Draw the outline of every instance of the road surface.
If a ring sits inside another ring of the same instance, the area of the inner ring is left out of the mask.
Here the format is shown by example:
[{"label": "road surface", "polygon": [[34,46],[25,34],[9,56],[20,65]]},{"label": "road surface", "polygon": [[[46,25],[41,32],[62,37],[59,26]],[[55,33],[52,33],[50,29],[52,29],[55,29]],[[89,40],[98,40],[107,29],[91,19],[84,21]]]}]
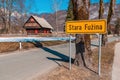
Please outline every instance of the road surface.
[{"label": "road surface", "polygon": [[[12,54],[10,54],[3,56],[5,55],[0,56],[0,80],[30,80],[31,76],[39,74],[39,75],[43,73],[47,72],[52,69],[56,67],[56,65],[57,67],[59,62],[58,63],[54,61],[61,61],[63,60],[63,58],[67,60],[68,59],[69,51],[69,44],[62,44],[64,45],[59,45],[50,47],[46,47],[42,49],[40,48],[24,51],[18,51]],[[74,46],[74,44],[72,44],[73,48]],[[73,50],[72,50],[74,53],[74,47]]]},{"label": "road surface", "polygon": [[[36,75],[39,74],[39,75],[49,71],[52,69],[53,69],[59,65],[59,61],[60,62],[64,60],[66,60],[70,57],[68,57],[69,53],[69,44],[63,44],[61,45],[54,46],[48,47],[44,47],[42,50],[41,48],[33,49],[25,51],[19,51],[11,52],[11,54],[4,55],[0,55],[0,80],[30,80],[30,78],[35,77],[32,75]],[[71,49],[73,56],[74,58],[75,47],[73,43],[72,45],[72,51]],[[112,37],[114,38],[109,38],[109,42],[116,40],[116,37]],[[98,44],[97,40],[95,40],[91,42],[93,43],[91,44],[96,44],[96,45]]]}]

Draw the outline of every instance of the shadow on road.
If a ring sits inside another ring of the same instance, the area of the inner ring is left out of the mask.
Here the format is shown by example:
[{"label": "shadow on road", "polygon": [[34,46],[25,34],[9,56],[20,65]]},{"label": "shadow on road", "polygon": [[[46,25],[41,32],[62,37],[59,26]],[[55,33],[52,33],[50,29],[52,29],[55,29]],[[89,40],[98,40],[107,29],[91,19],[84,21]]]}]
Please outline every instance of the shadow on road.
[{"label": "shadow on road", "polygon": [[35,45],[35,47],[36,47],[40,48],[44,46],[40,43],[41,42],[35,41],[33,42],[29,42]]},{"label": "shadow on road", "polygon": [[[57,64],[56,60],[57,61],[69,62],[69,57],[59,52],[48,48],[43,46],[40,42],[34,41],[36,42],[32,42],[32,44],[33,44],[37,47],[42,49],[47,52],[49,52],[49,53],[58,57],[60,58],[57,58],[47,57],[47,59],[55,61]],[[72,61],[73,64],[73,59],[71,59]]]},{"label": "shadow on road", "polygon": [[[53,61],[59,65],[60,67],[61,65],[59,62],[56,61],[65,62],[69,62],[69,56],[68,56],[64,54],[49,48],[45,47],[39,42],[34,42],[33,44],[37,47],[42,49],[50,54],[57,56],[59,58],[48,57],[46,58]],[[88,67],[86,66],[85,65],[86,69],[87,69],[97,74],[98,73]],[[74,59],[72,57],[71,59],[72,63],[74,63]],[[90,44],[93,46],[99,47],[98,46],[98,45]],[[62,66],[63,66],[68,69],[66,66],[62,65]]]},{"label": "shadow on road", "polygon": [[[51,54],[55,55],[56,56],[60,58],[57,58],[47,57],[47,59],[55,61],[58,61],[69,62],[69,57],[57,51],[50,49],[46,47],[42,47],[43,50],[50,53]],[[73,58],[72,61],[73,63]]]}]

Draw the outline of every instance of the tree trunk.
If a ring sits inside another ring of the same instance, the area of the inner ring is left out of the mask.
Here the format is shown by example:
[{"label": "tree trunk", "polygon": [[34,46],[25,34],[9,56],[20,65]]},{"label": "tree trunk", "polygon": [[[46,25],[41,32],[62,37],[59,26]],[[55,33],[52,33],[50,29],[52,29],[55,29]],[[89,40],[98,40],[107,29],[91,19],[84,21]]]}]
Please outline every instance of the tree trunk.
[{"label": "tree trunk", "polygon": [[4,9],[2,16],[3,23],[4,25],[4,31],[2,32],[7,33],[6,29],[7,27],[6,28],[7,24],[6,11],[6,4],[5,6],[6,2],[7,1],[3,0],[2,5],[3,3],[3,11]]},{"label": "tree trunk", "polygon": [[[106,45],[107,40],[108,41],[107,37],[108,33],[110,30],[108,26],[111,20],[112,16],[114,12],[115,0],[111,0],[110,3],[108,14],[107,21],[107,33],[102,35],[102,45]],[[99,19],[102,19],[103,18],[104,8],[103,0],[100,0],[100,4],[99,13]]]},{"label": "tree trunk", "polygon": [[110,0],[110,4],[108,13],[107,20],[107,32],[103,37],[102,35],[102,39],[103,45],[106,45],[106,43],[108,40],[107,36],[109,31],[110,31],[110,30],[108,26],[110,23],[112,16],[114,13],[115,1],[117,0]]},{"label": "tree trunk", "polygon": [[[86,59],[90,58],[90,56],[92,53],[90,45],[91,45],[90,42],[91,42],[90,39],[90,35],[88,34],[76,34],[76,42],[75,40],[76,50],[75,59],[74,63],[79,66],[80,65],[84,66],[82,65],[86,66],[85,60],[84,57],[84,52],[86,51],[88,53],[86,58],[88,58]],[[73,10],[74,20],[88,20],[89,18],[89,11],[90,1],[88,0],[72,0],[73,6]],[[88,56],[89,54],[89,58]]]},{"label": "tree trunk", "polygon": [[8,33],[11,33],[12,32],[11,21],[12,7],[13,9],[12,5],[13,7],[13,0],[9,0],[9,22],[8,26],[9,24],[9,29]]},{"label": "tree trunk", "polygon": [[[104,10],[104,5],[103,0],[100,0],[99,5],[99,19],[102,19],[103,18]],[[107,41],[107,32],[106,34],[102,34],[102,45],[105,45]]]},{"label": "tree trunk", "polygon": [[[109,24],[111,20],[112,16],[114,13],[115,1],[117,0],[110,0],[110,4],[108,14],[107,20],[107,24]],[[109,31],[109,28],[108,29]]]}]

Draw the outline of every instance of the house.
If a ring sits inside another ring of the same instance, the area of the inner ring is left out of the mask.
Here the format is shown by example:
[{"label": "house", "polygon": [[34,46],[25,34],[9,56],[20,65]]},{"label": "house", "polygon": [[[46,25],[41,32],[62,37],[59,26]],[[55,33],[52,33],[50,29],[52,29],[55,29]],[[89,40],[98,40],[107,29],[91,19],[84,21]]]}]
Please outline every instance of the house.
[{"label": "house", "polygon": [[46,33],[51,33],[53,29],[53,27],[43,18],[42,18],[35,16],[30,16],[30,17],[25,23],[23,27],[23,29],[24,27],[27,32],[27,34],[33,34]]}]

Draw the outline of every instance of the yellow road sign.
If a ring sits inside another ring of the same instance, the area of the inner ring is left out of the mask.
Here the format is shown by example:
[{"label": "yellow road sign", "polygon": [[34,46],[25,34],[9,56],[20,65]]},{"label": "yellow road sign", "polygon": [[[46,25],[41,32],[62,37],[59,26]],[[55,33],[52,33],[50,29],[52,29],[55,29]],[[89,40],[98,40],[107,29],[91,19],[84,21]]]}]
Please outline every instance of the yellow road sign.
[{"label": "yellow road sign", "polygon": [[107,21],[105,20],[82,20],[80,21],[68,21],[67,20],[65,29],[66,33],[73,34],[82,34],[80,33],[87,34],[93,34],[98,33],[102,34],[106,33],[107,29]]}]

